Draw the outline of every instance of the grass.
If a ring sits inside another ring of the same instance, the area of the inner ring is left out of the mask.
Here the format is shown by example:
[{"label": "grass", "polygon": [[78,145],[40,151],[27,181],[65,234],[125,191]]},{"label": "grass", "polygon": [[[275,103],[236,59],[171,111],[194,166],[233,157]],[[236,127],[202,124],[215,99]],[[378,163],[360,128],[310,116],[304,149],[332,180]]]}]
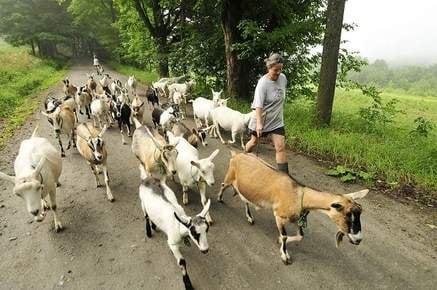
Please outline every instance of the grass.
[{"label": "grass", "polygon": [[[415,184],[419,191],[419,198],[426,203],[433,203],[437,198],[437,138],[436,129],[432,130],[428,137],[417,136],[409,133],[415,128],[414,120],[421,115],[437,125],[437,97],[420,97],[403,94],[382,93],[382,97],[385,102],[394,97],[400,100],[397,107],[405,113],[396,115],[394,121],[377,132],[365,131],[365,123],[359,116],[359,109],[370,104],[370,99],[364,96],[358,91],[347,91],[339,90],[336,94],[333,111],[331,126],[327,128],[315,128],[314,123],[314,103],[304,99],[298,99],[286,104],[284,110],[287,138],[289,145],[308,154],[357,170],[365,170],[373,175],[375,180],[380,179],[395,188],[399,188],[407,184]],[[246,112],[249,108],[249,104],[232,100],[230,106]]]},{"label": "grass", "polygon": [[64,65],[52,60],[42,60],[31,55],[27,49],[23,47],[17,48],[0,41],[0,121],[1,125],[0,148],[2,148],[13,134],[16,128],[20,127],[26,121],[27,117],[33,113],[40,104],[40,99],[37,94],[52,86],[63,78],[66,72]]},{"label": "grass", "polygon": [[159,79],[159,74],[153,71],[152,72],[148,71],[142,70],[138,68],[127,65],[121,64],[114,61],[111,61],[107,64],[111,67],[118,72],[122,74],[130,76],[130,75],[134,75],[136,79],[140,82],[144,84],[150,85],[153,81],[155,81]]}]

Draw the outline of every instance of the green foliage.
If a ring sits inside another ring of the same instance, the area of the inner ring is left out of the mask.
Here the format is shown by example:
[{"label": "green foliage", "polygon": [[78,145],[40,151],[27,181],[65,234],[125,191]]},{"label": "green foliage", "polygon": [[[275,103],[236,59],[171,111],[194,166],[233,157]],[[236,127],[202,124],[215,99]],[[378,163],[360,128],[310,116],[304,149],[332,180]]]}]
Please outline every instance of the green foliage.
[{"label": "green foliage", "polygon": [[376,60],[358,72],[354,71],[348,74],[349,79],[364,85],[374,85],[381,89],[388,91],[401,92],[412,95],[423,96],[437,96],[437,65],[423,66],[416,66],[412,65],[404,66],[395,66],[391,67],[383,60]]},{"label": "green foliage", "polygon": [[13,135],[15,129],[23,124],[27,118],[40,104],[40,99],[36,96],[39,92],[52,86],[63,78],[66,72],[65,67],[59,68],[60,64],[50,61],[41,60],[37,58],[30,56],[28,51],[23,48],[14,48],[0,43],[0,121],[2,124],[2,130],[0,140],[0,149],[5,143],[9,137]]},{"label": "green foliage", "polygon": [[411,136],[412,135],[428,137],[428,136],[430,133],[435,127],[435,125],[429,120],[428,120],[422,116],[415,119],[414,122],[416,126],[416,128],[415,129],[410,131]]},{"label": "green foliage", "polygon": [[341,165],[337,165],[337,166],[325,172],[326,175],[333,176],[340,178],[341,181],[346,183],[349,182],[354,182],[358,180],[356,179],[362,179],[360,180],[368,181],[372,179],[372,174],[366,172],[361,170],[360,171],[356,171],[354,170]]},{"label": "green foliage", "polygon": [[130,76],[130,75],[134,75],[137,80],[145,84],[149,85],[154,81],[156,81],[159,77],[159,75],[154,71],[148,71],[142,70],[132,66],[126,65],[121,64],[114,61],[112,61],[108,63],[112,68],[122,74]]},{"label": "green foliage", "polygon": [[387,124],[393,122],[395,115],[402,112],[396,108],[396,105],[399,101],[396,99],[391,99],[385,103],[383,101],[381,96],[381,92],[372,86],[361,86],[361,90],[364,95],[369,97],[373,100],[370,105],[359,110],[359,114],[362,119],[366,121],[366,129],[378,131],[379,129],[384,128]]}]

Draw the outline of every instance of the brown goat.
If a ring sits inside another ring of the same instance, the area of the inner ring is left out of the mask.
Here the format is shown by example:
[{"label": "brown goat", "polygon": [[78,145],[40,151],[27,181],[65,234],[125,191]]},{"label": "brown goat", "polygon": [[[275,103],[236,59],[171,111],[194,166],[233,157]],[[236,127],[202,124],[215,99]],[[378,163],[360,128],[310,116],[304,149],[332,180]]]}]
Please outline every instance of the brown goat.
[{"label": "brown goat", "polygon": [[63,91],[66,96],[69,96],[73,98],[74,99],[76,95],[78,88],[71,84],[68,78],[67,78],[63,80],[64,87],[63,85]]},{"label": "brown goat", "polygon": [[329,216],[333,222],[337,225],[338,231],[336,236],[337,246],[345,234],[352,244],[358,245],[362,239],[360,219],[361,206],[353,200],[362,198],[368,193],[368,189],[357,192],[343,195],[321,192],[299,184],[287,175],[278,171],[254,155],[250,154],[231,152],[232,156],[229,163],[229,167],[217,198],[222,202],[223,191],[231,185],[245,204],[246,215],[249,223],[253,225],[254,221],[249,209],[249,203],[258,208],[271,208],[275,217],[281,245],[281,259],[286,264],[292,262],[286,247],[288,242],[299,241],[303,238],[302,224],[298,225],[299,229],[296,236],[288,236],[285,229],[286,222],[296,222],[306,213],[313,210],[317,210]]},{"label": "brown goat", "polygon": [[107,153],[103,137],[107,127],[105,126],[101,131],[95,127],[90,123],[84,123],[77,126],[77,147],[79,152],[87,162],[90,166],[92,171],[95,176],[97,187],[101,186],[98,175],[98,170],[97,166],[101,166],[103,170],[105,180],[106,190],[107,199],[112,202],[114,199],[109,184],[110,181],[107,168]]}]

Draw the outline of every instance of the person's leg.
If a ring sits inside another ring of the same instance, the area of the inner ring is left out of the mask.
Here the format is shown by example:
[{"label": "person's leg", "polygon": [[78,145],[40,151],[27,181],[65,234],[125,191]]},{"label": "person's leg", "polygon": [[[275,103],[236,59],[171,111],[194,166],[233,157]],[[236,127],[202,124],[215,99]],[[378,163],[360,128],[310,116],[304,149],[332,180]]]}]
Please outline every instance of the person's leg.
[{"label": "person's leg", "polygon": [[245,152],[251,152],[255,146],[256,146],[258,141],[256,136],[252,135],[251,134],[251,139],[249,140],[245,146]]},{"label": "person's leg", "polygon": [[285,136],[277,134],[272,134],[272,140],[275,147],[276,153],[276,159],[277,165],[279,170],[287,174],[288,174],[288,163],[286,159],[285,144]]}]

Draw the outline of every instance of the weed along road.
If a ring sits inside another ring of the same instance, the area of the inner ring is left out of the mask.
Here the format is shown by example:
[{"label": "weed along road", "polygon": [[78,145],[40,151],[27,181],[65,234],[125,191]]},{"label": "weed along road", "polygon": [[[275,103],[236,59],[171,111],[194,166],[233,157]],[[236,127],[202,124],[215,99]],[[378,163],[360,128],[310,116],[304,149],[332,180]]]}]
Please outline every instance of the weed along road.
[{"label": "weed along road", "polygon": [[[436,225],[436,212],[401,203],[372,191],[359,203],[364,207],[361,219],[363,240],[359,246],[352,245],[345,239],[338,249],[335,245],[336,228],[326,215],[310,213],[304,239],[300,242],[287,244],[293,263],[287,266],[281,263],[277,229],[271,210],[252,211],[255,221],[254,225],[248,225],[241,201],[228,189],[224,195],[224,203],[217,203],[216,197],[228,166],[231,148],[238,152],[240,148],[223,145],[216,139],[209,138],[207,147],[200,148],[200,158],[207,157],[216,149],[221,149],[215,160],[215,185],[207,190],[207,195],[211,200],[211,216],[215,222],[208,230],[209,254],[201,254],[194,244],[190,247],[183,246],[182,250],[193,286],[198,289],[433,289],[437,280],[437,231],[428,225]],[[58,214],[66,229],[57,234],[53,229],[52,212],[48,212],[46,219],[40,223],[33,222],[21,199],[13,194],[11,184],[0,181],[0,289],[183,289],[180,270],[168,246],[163,232],[157,231],[151,239],[145,239],[144,222],[138,195],[140,180],[137,160],[131,152],[131,139],[123,146],[118,128],[114,126],[107,131],[104,137],[108,152],[108,168],[115,202],[106,201],[105,187],[96,188],[95,179],[89,167],[74,147],[66,151],[58,194]],[[327,170],[315,161],[290,151],[288,155],[291,173],[307,185],[327,192],[344,193],[361,190],[363,186],[342,184],[336,179],[323,174]],[[44,116],[36,114],[19,130],[1,154],[1,171],[13,174],[12,164],[22,140],[30,136],[35,126],[39,125],[39,133],[59,149],[51,127]],[[86,74],[93,70],[91,66],[75,65],[67,75],[74,85],[83,85],[87,79]],[[198,191],[189,192],[190,203],[184,207],[188,215],[198,214],[202,208]],[[259,151],[262,158],[273,163],[274,151],[270,145],[262,145]],[[180,185],[169,182],[181,204],[182,192]],[[125,83],[128,78],[111,71],[107,73]],[[49,92],[61,96],[61,82]],[[294,234],[296,228],[288,227],[289,234]],[[150,110],[145,112],[151,124]],[[81,121],[86,115],[79,115]]]}]

